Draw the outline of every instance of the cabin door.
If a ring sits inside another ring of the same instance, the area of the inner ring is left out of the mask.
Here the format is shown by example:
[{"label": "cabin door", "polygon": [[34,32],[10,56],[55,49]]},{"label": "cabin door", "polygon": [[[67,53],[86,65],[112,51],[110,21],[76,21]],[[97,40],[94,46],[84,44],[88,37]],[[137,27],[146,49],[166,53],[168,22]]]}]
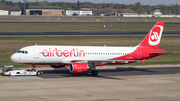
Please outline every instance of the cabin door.
[{"label": "cabin door", "polygon": [[139,48],[137,51],[137,59],[141,59],[142,55],[142,52]]}]

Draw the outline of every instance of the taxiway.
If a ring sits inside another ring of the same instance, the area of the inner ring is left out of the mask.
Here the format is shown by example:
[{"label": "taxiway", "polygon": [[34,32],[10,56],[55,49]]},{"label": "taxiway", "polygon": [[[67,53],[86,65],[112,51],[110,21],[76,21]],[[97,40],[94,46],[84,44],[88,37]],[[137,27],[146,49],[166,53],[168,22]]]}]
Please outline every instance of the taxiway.
[{"label": "taxiway", "polygon": [[146,100],[147,101],[158,101],[160,100],[167,101],[171,100],[176,101],[180,101],[180,73],[179,75],[180,69],[180,65],[176,65],[170,66],[163,65],[161,66],[128,66],[124,67],[116,66],[105,66],[97,68],[99,72],[99,76],[95,77],[90,75],[90,73],[77,74],[73,74],[69,73],[68,69],[62,68],[63,69],[54,70],[50,68],[41,68],[44,73],[41,77],[35,76],[24,76],[4,77],[0,77],[0,101],[25,101],[23,100],[32,101],[32,100],[39,101],[47,101],[51,100],[56,101],[99,101],[142,101]]},{"label": "taxiway", "polygon": [[[118,32],[0,32],[0,36],[120,36],[124,35],[122,36],[127,35],[125,36],[131,35],[129,36],[136,35],[147,35],[148,31],[120,31]],[[163,35],[180,35],[180,31],[165,31],[164,30]]]}]

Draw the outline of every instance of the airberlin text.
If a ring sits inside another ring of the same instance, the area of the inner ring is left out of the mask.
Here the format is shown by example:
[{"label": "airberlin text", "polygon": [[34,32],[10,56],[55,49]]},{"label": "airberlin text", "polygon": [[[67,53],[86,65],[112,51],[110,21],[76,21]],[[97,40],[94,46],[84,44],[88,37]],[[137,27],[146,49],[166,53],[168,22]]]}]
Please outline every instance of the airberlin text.
[{"label": "airberlin text", "polygon": [[44,49],[46,50],[43,50],[42,55],[45,57],[52,57],[56,56],[60,57],[64,56],[65,57],[82,57],[80,56],[85,57],[85,52],[82,50],[78,50],[78,48],[74,48],[71,50],[58,50],[57,48],[53,49],[49,48],[48,50]]}]

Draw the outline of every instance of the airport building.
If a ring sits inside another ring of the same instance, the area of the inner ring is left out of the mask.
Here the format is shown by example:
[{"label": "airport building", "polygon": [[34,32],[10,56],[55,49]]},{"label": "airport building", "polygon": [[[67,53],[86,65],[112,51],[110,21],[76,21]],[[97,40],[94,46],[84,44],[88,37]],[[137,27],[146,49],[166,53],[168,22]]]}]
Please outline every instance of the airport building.
[{"label": "airport building", "polygon": [[153,14],[154,16],[158,16],[158,17],[162,15],[162,12],[160,12],[160,8],[156,7],[157,8],[154,8]]},{"label": "airport building", "polygon": [[67,10],[63,12],[63,15],[71,16],[75,15],[82,16],[87,16],[92,15],[92,11],[88,11],[74,10]]},{"label": "airport building", "polygon": [[10,14],[8,15],[13,15],[20,16],[21,15],[21,11],[12,11],[8,13]]},{"label": "airport building", "polygon": [[24,14],[29,15],[48,15],[57,16],[61,16],[62,15],[62,11],[64,11],[59,7],[30,7],[26,8],[26,13]]},{"label": "airport building", "polygon": [[109,15],[114,14],[112,15],[117,16],[130,15],[138,15],[138,13],[133,10],[129,9],[114,9],[110,8],[106,8],[104,9],[103,9],[99,11],[101,15],[102,14],[105,15]]},{"label": "airport building", "polygon": [[6,10],[0,10],[0,15],[9,15],[8,11]]}]

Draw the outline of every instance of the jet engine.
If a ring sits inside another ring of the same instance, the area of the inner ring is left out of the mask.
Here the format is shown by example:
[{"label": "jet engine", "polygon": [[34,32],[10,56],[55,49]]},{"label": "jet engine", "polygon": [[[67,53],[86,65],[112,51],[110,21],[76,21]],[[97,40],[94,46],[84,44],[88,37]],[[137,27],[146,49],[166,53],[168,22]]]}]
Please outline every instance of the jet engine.
[{"label": "jet engine", "polygon": [[74,62],[70,64],[69,67],[69,71],[72,73],[81,73],[86,72],[89,68],[88,64],[86,63],[80,63]]}]

